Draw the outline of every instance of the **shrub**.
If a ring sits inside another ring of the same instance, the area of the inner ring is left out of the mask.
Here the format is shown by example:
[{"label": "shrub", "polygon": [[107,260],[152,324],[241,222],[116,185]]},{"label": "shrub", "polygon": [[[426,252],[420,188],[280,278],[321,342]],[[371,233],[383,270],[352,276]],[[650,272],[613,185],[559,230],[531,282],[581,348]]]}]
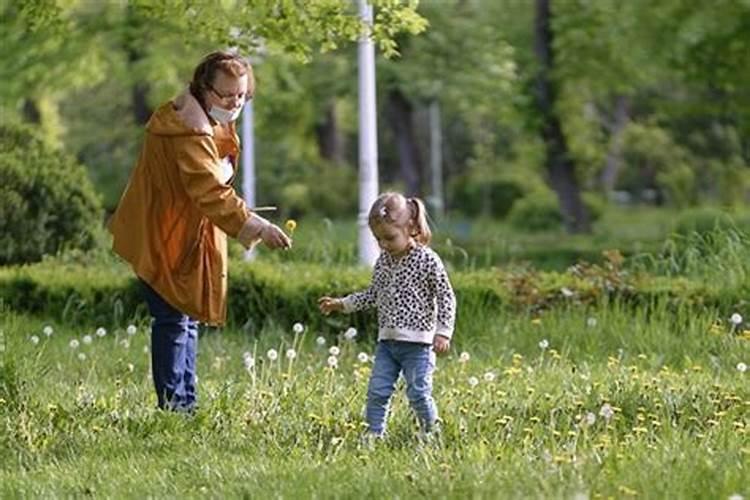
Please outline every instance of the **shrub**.
[{"label": "shrub", "polygon": [[520,230],[531,231],[539,231],[556,229],[560,227],[563,219],[559,207],[558,202],[553,193],[548,191],[539,191],[517,201],[510,212],[509,219],[511,225]]},{"label": "shrub", "polygon": [[451,205],[468,216],[489,215],[496,218],[505,218],[515,202],[526,194],[528,190],[519,180],[508,176],[503,176],[490,179],[484,179],[468,175],[463,175],[456,180],[451,189]]},{"label": "shrub", "polygon": [[[553,192],[548,190],[540,190],[517,201],[509,214],[509,220],[512,226],[520,230],[529,231],[541,231],[557,229],[561,226],[563,219],[558,200]],[[599,219],[604,212],[605,202],[598,195],[591,193],[582,193],[582,201],[592,223]]]},{"label": "shrub", "polygon": [[0,126],[0,265],[40,261],[45,254],[54,254],[65,248],[91,249],[95,244],[97,231],[102,221],[101,204],[83,167],[68,156],[47,146],[27,126],[4,124]]}]

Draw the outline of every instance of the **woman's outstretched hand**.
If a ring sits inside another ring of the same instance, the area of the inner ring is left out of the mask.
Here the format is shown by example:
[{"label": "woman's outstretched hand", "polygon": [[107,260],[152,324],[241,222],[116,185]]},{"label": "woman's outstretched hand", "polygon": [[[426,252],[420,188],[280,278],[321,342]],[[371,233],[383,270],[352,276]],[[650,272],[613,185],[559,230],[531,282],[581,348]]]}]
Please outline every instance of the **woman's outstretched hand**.
[{"label": "woman's outstretched hand", "polygon": [[338,312],[343,311],[343,303],[341,299],[337,298],[329,297],[325,296],[318,299],[318,305],[320,310],[324,315],[328,315],[332,312]]},{"label": "woman's outstretched hand", "polygon": [[292,240],[284,232],[281,228],[274,224],[267,224],[262,230],[260,236],[262,240],[266,245],[268,247],[272,249],[290,249],[292,245]]}]

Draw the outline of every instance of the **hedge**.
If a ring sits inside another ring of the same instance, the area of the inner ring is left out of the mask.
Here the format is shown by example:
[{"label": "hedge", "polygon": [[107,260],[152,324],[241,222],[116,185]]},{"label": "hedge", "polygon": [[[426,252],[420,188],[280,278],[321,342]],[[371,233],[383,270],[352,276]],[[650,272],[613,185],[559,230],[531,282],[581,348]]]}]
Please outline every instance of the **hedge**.
[{"label": "hedge", "polygon": [[[680,306],[713,307],[729,311],[742,304],[750,289],[748,285],[730,288],[679,278],[670,279],[651,276],[633,276],[616,266],[579,265],[564,273],[517,269],[513,270],[493,268],[479,271],[450,272],[459,304],[458,326],[478,315],[490,315],[510,309],[527,314],[535,314],[544,309],[555,307],[590,307],[613,301],[635,306],[649,307],[665,300]],[[46,261],[38,264],[0,269],[0,301],[4,308],[66,323],[79,324],[103,324],[117,327],[135,319],[147,317],[147,310],[141,298],[138,283],[125,265],[87,265]],[[373,329],[375,322],[374,313],[365,313],[347,317],[336,315],[326,318],[318,313],[316,299],[325,294],[340,295],[365,287],[369,281],[370,271],[362,268],[342,267],[332,268],[304,263],[234,262],[230,264],[228,324],[254,332],[269,322],[287,326],[298,321],[322,330],[336,330],[351,326]]]}]

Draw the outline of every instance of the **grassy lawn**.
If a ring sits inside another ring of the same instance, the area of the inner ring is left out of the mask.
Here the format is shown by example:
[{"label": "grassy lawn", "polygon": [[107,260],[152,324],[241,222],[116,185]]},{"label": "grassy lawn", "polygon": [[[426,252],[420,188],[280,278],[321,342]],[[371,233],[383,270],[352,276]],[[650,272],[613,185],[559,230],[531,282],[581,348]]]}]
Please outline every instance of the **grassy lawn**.
[{"label": "grassy lawn", "polygon": [[[613,305],[594,308],[553,310],[536,317],[491,310],[458,332],[452,354],[439,360],[434,389],[443,422],[441,438],[422,444],[402,389],[393,401],[388,438],[372,447],[361,444],[362,412],[371,361],[361,362],[358,353],[372,353],[372,332],[360,332],[354,343],[329,335],[321,347],[313,330],[300,334],[269,328],[252,338],[236,330],[208,331],[201,337],[199,357],[200,408],[193,418],[156,411],[150,383],[147,326],[135,323],[135,331],[111,330],[104,335],[72,325],[54,325],[51,336],[44,334],[45,318],[20,316],[5,310],[0,321],[0,496],[12,498],[92,495],[106,497],[205,497],[354,498],[367,497],[508,498],[726,498],[735,494],[749,496],[750,388],[743,363],[750,363],[750,341],[712,311],[673,309],[666,305],[641,313]],[[340,346],[335,368],[328,366],[331,345]],[[269,361],[268,349],[276,349],[279,359]],[[293,361],[286,357],[288,348],[296,352]]]}]

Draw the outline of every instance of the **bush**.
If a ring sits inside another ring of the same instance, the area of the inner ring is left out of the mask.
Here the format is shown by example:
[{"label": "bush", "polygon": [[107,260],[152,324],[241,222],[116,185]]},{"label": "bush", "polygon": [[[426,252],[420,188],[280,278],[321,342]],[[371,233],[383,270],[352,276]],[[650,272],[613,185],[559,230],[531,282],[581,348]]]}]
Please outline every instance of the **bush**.
[{"label": "bush", "polygon": [[497,218],[505,218],[515,202],[527,193],[527,188],[517,179],[506,176],[490,179],[483,179],[468,175],[463,175],[458,178],[452,186],[451,193],[451,205],[464,214],[472,217],[482,215],[487,215]]},{"label": "bush", "polygon": [[515,203],[509,215],[509,220],[512,226],[520,230],[531,231],[539,231],[556,229],[560,227],[562,223],[562,217],[557,200],[553,193],[548,191],[540,191],[523,198]]},{"label": "bush", "polygon": [[101,204],[83,167],[68,156],[45,145],[30,128],[18,125],[2,124],[0,128],[0,265],[40,261],[45,254],[54,254],[65,248],[89,249],[94,247],[98,230],[102,220]]},{"label": "bush", "polygon": [[[522,231],[538,231],[553,230],[559,228],[563,222],[563,218],[557,198],[553,192],[548,190],[540,190],[517,201],[509,214],[509,220],[512,226]],[[593,223],[599,219],[604,212],[605,202],[598,195],[591,193],[582,193],[582,201],[588,213],[590,222]]]},{"label": "bush", "polygon": [[278,176],[265,180],[264,200],[268,200],[267,203],[280,206],[279,217],[283,218],[287,217],[300,218],[311,215],[333,217],[357,212],[358,192],[351,187],[357,185],[357,170],[348,165],[336,165],[325,161],[319,160],[304,165],[300,164],[294,171],[294,175]]}]

